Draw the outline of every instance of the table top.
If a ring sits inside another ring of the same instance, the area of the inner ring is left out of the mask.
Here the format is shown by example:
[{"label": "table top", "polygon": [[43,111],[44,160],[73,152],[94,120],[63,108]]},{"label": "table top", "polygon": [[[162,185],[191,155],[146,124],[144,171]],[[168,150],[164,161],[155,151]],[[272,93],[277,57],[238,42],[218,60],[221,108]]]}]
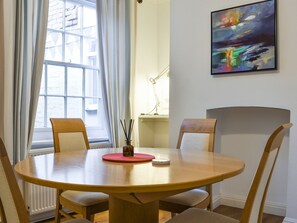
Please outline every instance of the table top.
[{"label": "table top", "polygon": [[123,163],[106,161],[102,160],[102,156],[108,153],[121,152],[121,149],[94,149],[55,153],[28,158],[18,163],[15,167],[16,172],[26,181],[32,183],[44,186],[64,189],[88,191],[98,191],[108,193],[125,193],[158,192],[193,188],[220,181],[238,174],[242,172],[244,168],[244,162],[236,158],[213,153],[183,149],[153,148],[135,148],[135,152],[151,154],[158,158],[170,159],[170,165],[159,166],[151,164],[153,162],[133,163]]}]

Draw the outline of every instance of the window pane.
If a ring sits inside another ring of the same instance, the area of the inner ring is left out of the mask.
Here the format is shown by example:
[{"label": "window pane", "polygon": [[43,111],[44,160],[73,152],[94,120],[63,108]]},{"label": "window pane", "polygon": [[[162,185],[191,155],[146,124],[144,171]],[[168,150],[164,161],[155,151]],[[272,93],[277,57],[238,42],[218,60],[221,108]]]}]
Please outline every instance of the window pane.
[{"label": "window pane", "polygon": [[65,93],[64,86],[65,76],[64,71],[65,71],[64,67],[48,65],[48,75],[47,85],[48,83],[47,90],[48,94],[53,95],[64,95]]},{"label": "window pane", "polygon": [[82,33],[81,32],[81,5],[68,1],[66,1],[65,16],[65,29],[66,31],[78,34]]},{"label": "window pane", "polygon": [[43,65],[42,76],[40,88],[40,94],[45,94],[45,65]]},{"label": "window pane", "polygon": [[84,7],[83,10],[83,34],[84,36],[95,37],[97,38],[97,34],[96,23],[97,19],[96,15],[96,11],[94,8]]},{"label": "window pane", "polygon": [[85,122],[86,126],[91,127],[97,127],[99,126],[98,113],[99,107],[98,109],[99,102],[98,104],[98,99],[86,99],[85,102],[86,105],[84,106],[86,107],[85,112]]},{"label": "window pane", "polygon": [[63,56],[62,45],[62,33],[57,32],[53,31],[48,31],[47,34],[45,50],[45,60],[51,60],[58,61],[62,61]]},{"label": "window pane", "polygon": [[49,120],[49,118],[63,118],[64,116],[64,98],[62,97],[51,97],[49,96],[47,100],[47,113],[48,111],[47,125],[48,127],[51,126]]},{"label": "window pane", "polygon": [[99,80],[98,71],[89,69],[86,69],[85,72],[85,96],[91,96],[98,97],[99,95],[99,87],[101,87]]},{"label": "window pane", "polygon": [[41,128],[45,127],[44,118],[45,107],[44,107],[45,105],[44,100],[44,96],[39,96],[39,98],[37,110],[35,122],[35,128]]},{"label": "window pane", "polygon": [[96,54],[97,48],[97,40],[89,38],[84,38],[83,43],[83,63],[87,65],[93,66],[97,66],[97,52]]},{"label": "window pane", "polygon": [[70,118],[82,118],[82,99],[80,98],[68,98],[67,103],[67,117]]},{"label": "window pane", "polygon": [[78,36],[73,35],[69,34],[68,36],[66,33],[65,38],[66,38],[65,47],[65,62],[72,63],[80,63],[81,61],[81,57],[80,48],[81,46],[80,41],[80,37]]},{"label": "window pane", "polygon": [[80,68],[68,68],[67,77],[67,95],[70,96],[83,96],[83,70]]},{"label": "window pane", "polygon": [[64,1],[62,0],[50,0],[49,3],[48,23],[48,28],[52,29],[61,30],[63,29],[63,16]]}]

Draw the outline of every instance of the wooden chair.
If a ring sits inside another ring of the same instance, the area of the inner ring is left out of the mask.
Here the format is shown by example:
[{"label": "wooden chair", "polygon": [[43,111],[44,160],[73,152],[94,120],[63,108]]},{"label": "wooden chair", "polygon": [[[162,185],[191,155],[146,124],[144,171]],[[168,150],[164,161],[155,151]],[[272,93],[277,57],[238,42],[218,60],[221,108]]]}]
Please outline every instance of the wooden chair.
[{"label": "wooden chair", "polygon": [[[195,149],[204,150],[211,152],[213,152],[214,148],[214,142],[216,123],[216,119],[185,119],[182,123],[180,130],[177,146],[177,149],[188,147],[194,147]],[[159,205],[159,209],[171,212],[173,217],[176,213],[180,213],[184,211],[189,208],[194,207],[205,209],[212,210],[212,185],[206,185],[205,190],[201,189],[195,189],[171,196],[164,199],[160,200]],[[195,144],[188,136],[188,140],[192,141],[186,145],[187,137],[187,133],[191,133],[192,138],[196,139]]]},{"label": "wooden chair", "polygon": [[171,219],[166,223],[203,223],[207,222],[216,223],[261,223],[266,196],[268,190],[269,184],[279,151],[281,145],[285,134],[292,125],[293,124],[289,123],[280,126],[275,130],[269,138],[266,145],[261,159],[255,176],[248,195],[243,211],[240,221],[212,212],[200,209],[191,208]]},{"label": "wooden chair", "polygon": [[[63,206],[64,207],[78,213],[82,214],[84,218],[89,220],[93,220],[93,215],[96,213],[108,210],[108,201],[109,197],[107,194],[96,192],[87,192],[67,190],[65,191],[58,189],[57,192],[56,210],[55,219],[59,223],[62,215],[66,217],[73,217],[63,210]],[[89,149],[90,147],[88,141],[86,130],[85,126],[82,120],[78,118],[52,118],[50,119],[52,126],[53,135],[54,143],[54,148],[55,152],[75,150]]]},{"label": "wooden chair", "polygon": [[[23,199],[21,192],[18,186],[14,171],[12,167],[9,159],[3,142],[0,137],[0,180],[1,184],[0,195],[0,214],[2,223],[30,223],[29,217],[24,200]],[[65,223],[90,223],[90,221],[83,219],[74,219],[76,220],[65,221]]]}]

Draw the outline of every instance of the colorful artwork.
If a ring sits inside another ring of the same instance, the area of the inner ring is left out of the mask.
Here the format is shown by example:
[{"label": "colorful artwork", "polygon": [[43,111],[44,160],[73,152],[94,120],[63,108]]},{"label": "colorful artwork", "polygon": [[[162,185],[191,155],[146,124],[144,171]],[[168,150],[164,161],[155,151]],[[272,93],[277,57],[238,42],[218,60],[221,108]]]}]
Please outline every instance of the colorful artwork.
[{"label": "colorful artwork", "polygon": [[211,55],[211,75],[242,72],[277,69],[276,52],[276,4],[274,0],[268,0],[260,2],[241,6],[217,11],[211,13],[212,34],[211,37],[212,50]]}]

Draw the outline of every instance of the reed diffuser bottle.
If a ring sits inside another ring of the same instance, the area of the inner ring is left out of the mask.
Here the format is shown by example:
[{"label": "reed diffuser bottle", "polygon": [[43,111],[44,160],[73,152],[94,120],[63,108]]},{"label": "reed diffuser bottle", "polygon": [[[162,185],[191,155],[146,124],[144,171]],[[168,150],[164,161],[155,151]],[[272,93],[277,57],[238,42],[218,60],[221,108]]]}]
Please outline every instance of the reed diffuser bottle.
[{"label": "reed diffuser bottle", "polygon": [[126,140],[126,144],[127,145],[123,146],[123,156],[126,157],[133,157],[134,155],[134,147],[135,146],[131,145],[131,135],[134,123],[134,121],[135,120],[131,119],[128,126],[128,130],[127,128],[125,119],[123,124],[122,120],[120,120],[120,122],[122,126],[125,136]]}]

